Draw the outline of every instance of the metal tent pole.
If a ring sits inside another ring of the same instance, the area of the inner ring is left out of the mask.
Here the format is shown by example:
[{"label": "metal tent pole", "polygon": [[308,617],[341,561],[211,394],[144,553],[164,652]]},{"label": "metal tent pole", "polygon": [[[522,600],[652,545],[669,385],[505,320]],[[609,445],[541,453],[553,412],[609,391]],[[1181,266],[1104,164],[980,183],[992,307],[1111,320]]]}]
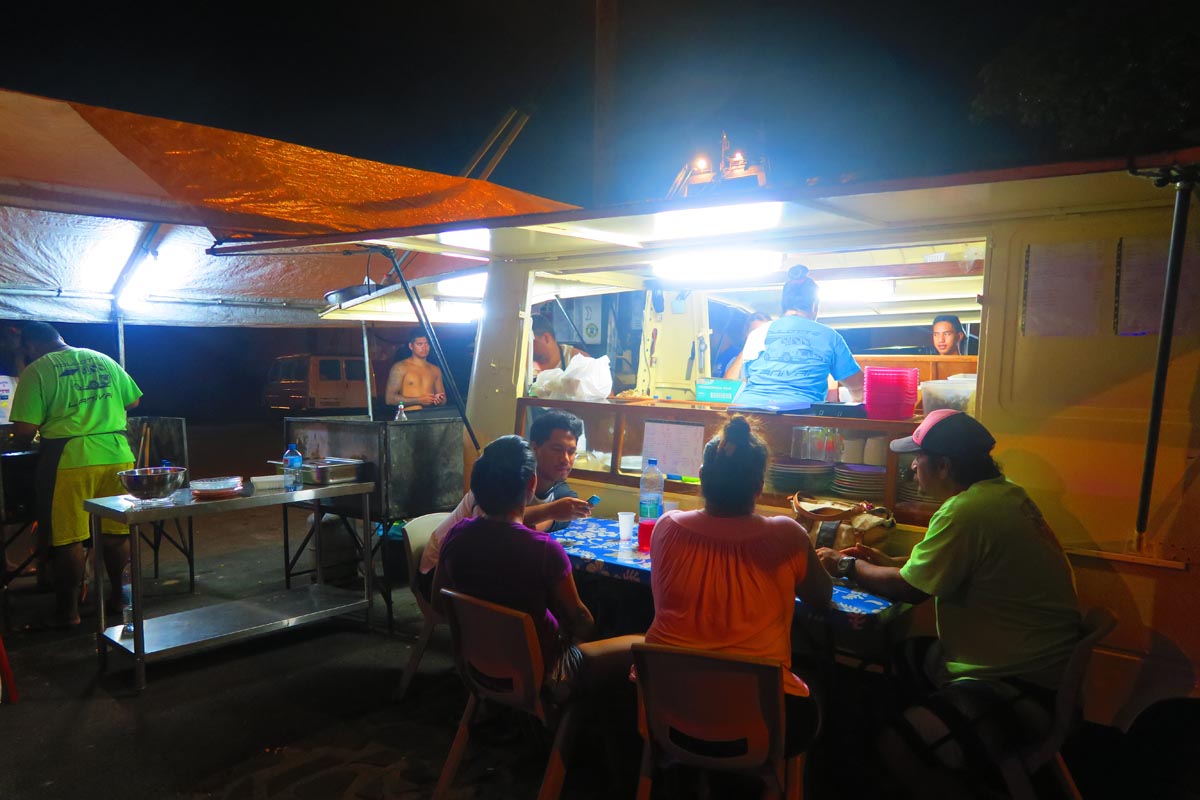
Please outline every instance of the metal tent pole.
[{"label": "metal tent pole", "polygon": [[116,320],[117,328],[118,362],[123,370],[126,369],[126,354],[124,328],[124,320],[123,315],[118,313]]},{"label": "metal tent pole", "polygon": [[460,394],[439,341],[427,316],[420,298],[400,269],[400,262],[391,248],[384,248],[383,253],[393,264],[392,271],[403,288],[418,320],[429,341],[434,352],[444,368],[444,377],[455,405],[477,452],[481,450],[479,441],[467,416],[463,399]]},{"label": "metal tent pole", "polygon": [[1190,202],[1195,183],[1200,174],[1200,167],[1194,165],[1190,167],[1166,170],[1157,178],[1160,185],[1175,183],[1177,192],[1167,265],[1157,353],[1143,470],[1136,524],[1137,544],[1140,549],[1147,528],[1167,378],[1169,368],[1183,252],[1185,246]]},{"label": "metal tent pole", "polygon": [[366,321],[362,319],[361,323],[363,343],[365,374],[366,402],[369,421],[374,421],[373,402],[372,361],[371,363]]}]

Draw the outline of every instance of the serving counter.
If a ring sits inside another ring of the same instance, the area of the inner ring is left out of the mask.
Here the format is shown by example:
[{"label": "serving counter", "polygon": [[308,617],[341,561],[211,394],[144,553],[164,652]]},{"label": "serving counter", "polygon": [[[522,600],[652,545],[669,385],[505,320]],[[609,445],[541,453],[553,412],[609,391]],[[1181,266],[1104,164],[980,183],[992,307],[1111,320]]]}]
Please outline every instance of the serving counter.
[{"label": "serving counter", "polygon": [[[103,603],[97,603],[97,649],[101,669],[106,668],[108,648],[118,648],[133,655],[135,684],[139,690],[145,686],[145,662],[195,652],[356,611],[371,609],[372,573],[368,502],[375,489],[374,482],[353,482],[288,491],[255,491],[231,499],[198,501],[193,499],[166,506],[141,506],[123,495],[85,500],[84,509],[89,513],[93,552],[100,553],[101,519],[111,519],[131,526],[130,547],[133,632],[124,635],[123,624],[107,626]],[[140,527],[173,519],[188,518],[296,503],[315,503],[319,517],[323,505],[334,498],[360,497],[361,543],[364,586],[362,593],[325,585],[318,567],[316,584],[146,619],[142,601],[140,559]],[[97,597],[105,597],[103,559],[93,558],[93,579]]]},{"label": "serving counter", "polygon": [[[519,397],[514,431],[525,436],[533,417],[543,408],[562,408],[584,421],[585,446],[581,444],[572,474],[574,478],[633,488],[639,486],[647,422],[685,423],[703,428],[703,442],[717,434],[728,419],[728,405],[719,403],[644,401],[591,403]],[[869,466],[883,477],[875,482],[879,489],[866,496],[824,490],[808,493],[837,500],[870,501],[893,510],[898,522],[923,527],[937,506],[912,500],[916,488],[906,469],[910,459],[903,459],[886,447],[885,441],[911,435],[921,420],[898,421],[791,415],[744,413],[767,442],[773,462],[788,462],[803,457],[796,448],[798,429],[832,430],[835,437],[877,440],[876,454]],[[791,511],[790,491],[781,491],[769,480],[759,504]],[[689,476],[667,477],[666,492],[683,495],[699,495],[699,484]]]}]

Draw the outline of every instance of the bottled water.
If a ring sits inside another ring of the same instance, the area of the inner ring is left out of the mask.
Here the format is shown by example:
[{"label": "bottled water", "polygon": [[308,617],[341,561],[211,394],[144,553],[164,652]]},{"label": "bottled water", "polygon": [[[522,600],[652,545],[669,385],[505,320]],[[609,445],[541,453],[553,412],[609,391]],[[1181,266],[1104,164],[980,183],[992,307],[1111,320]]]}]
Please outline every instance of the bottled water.
[{"label": "bottled water", "polygon": [[284,490],[291,491],[300,489],[302,485],[301,471],[303,462],[302,456],[294,443],[289,443],[287,449],[282,457],[284,474]]},{"label": "bottled water", "polygon": [[649,458],[643,470],[640,481],[639,502],[639,520],[656,519],[661,516],[663,507],[664,475],[658,467],[656,458]]},{"label": "bottled water", "polygon": [[133,635],[134,629],[132,614],[132,590],[131,565],[127,560],[123,569],[121,578],[122,616],[123,626],[122,633],[122,637]]}]

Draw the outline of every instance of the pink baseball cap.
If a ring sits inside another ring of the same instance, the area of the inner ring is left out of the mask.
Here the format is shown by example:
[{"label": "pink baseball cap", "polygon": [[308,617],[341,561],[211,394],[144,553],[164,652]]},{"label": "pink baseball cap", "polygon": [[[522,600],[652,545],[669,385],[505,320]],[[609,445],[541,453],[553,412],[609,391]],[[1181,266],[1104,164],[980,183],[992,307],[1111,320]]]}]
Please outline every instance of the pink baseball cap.
[{"label": "pink baseball cap", "polygon": [[995,440],[983,425],[965,413],[949,409],[939,409],[929,413],[911,436],[894,440],[889,444],[892,452],[903,453],[923,451],[938,455],[953,457],[974,457],[989,454],[995,445]]}]

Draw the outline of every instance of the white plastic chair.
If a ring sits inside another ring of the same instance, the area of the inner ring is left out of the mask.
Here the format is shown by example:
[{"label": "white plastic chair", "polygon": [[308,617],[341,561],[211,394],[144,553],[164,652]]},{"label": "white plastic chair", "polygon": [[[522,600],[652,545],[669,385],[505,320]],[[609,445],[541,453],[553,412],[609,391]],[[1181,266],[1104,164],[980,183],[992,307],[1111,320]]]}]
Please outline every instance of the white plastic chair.
[{"label": "white plastic chair", "polygon": [[403,540],[404,544],[409,585],[411,591],[424,619],[422,629],[403,674],[402,681],[396,697],[397,701],[404,697],[416,673],[425,650],[436,626],[446,622],[435,610],[418,588],[419,566],[425,548],[434,530],[448,516],[448,512],[438,512],[423,515],[405,523]]}]

